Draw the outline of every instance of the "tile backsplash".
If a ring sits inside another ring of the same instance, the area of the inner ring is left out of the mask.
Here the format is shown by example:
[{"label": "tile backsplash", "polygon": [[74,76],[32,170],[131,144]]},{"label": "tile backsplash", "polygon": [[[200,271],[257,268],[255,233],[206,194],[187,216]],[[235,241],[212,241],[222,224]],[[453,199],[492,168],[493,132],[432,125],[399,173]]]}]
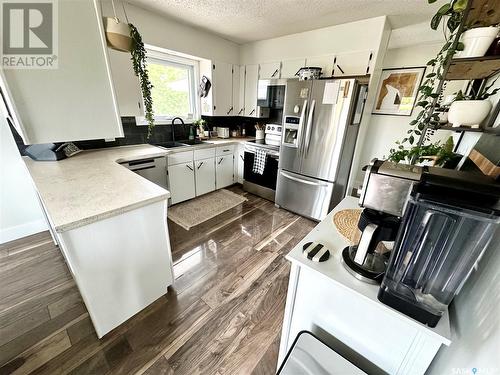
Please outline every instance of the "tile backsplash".
[{"label": "tile backsplash", "polygon": [[[87,140],[74,142],[80,149],[90,149],[112,147],[147,143],[154,144],[172,141],[172,125],[156,125],[149,140],[147,140],[147,126],[136,126],[135,117],[121,117],[124,134],[124,138],[116,138],[110,142],[103,139]],[[231,130],[245,126],[246,136],[255,136],[255,127],[256,119],[240,117],[215,117],[203,116],[202,118],[206,121],[210,131],[215,127],[227,127]],[[175,140],[180,141],[189,139],[189,125],[174,124],[174,128]],[[22,155],[26,147],[21,138],[12,126],[11,130]]]}]

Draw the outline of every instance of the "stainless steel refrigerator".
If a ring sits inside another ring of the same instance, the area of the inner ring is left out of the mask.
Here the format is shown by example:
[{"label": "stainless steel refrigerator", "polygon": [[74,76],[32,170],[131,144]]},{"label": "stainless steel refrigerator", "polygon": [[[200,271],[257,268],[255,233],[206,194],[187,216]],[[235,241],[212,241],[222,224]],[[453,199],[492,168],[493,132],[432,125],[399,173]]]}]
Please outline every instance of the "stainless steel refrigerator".
[{"label": "stainless steel refrigerator", "polygon": [[367,86],[354,79],[333,79],[329,80],[311,80],[307,81],[287,80],[283,122],[284,127],[281,145],[276,197],[276,204],[281,207],[316,220],[322,220],[335,205],[345,196],[359,127],[366,97]]}]

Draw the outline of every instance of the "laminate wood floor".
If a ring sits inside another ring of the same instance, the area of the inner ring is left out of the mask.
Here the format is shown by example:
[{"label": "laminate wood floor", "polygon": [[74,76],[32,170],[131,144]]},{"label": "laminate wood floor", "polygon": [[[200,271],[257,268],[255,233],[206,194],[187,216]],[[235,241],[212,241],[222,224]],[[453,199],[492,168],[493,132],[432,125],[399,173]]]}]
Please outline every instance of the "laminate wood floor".
[{"label": "laminate wood floor", "polygon": [[174,261],[175,283],[164,296],[103,338],[98,340],[80,295],[59,251],[46,232],[0,246],[0,374],[165,374],[273,374],[275,370],[290,266],[283,256],[314,227],[315,223],[286,211],[278,209],[270,202],[244,192],[238,187],[232,187],[231,191],[246,195],[248,201],[188,231],[169,221],[169,227]]}]

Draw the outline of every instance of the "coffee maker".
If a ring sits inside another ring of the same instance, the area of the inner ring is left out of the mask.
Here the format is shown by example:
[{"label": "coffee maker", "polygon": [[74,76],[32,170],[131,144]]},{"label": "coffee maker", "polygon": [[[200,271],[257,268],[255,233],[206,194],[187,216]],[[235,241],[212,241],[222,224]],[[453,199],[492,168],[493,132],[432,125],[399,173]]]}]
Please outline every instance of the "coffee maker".
[{"label": "coffee maker", "polygon": [[358,279],[369,283],[378,284],[382,281],[388,262],[392,243],[394,242],[400,226],[401,218],[407,198],[412,185],[420,180],[423,171],[422,167],[405,165],[374,159],[365,169],[365,176],[359,204],[363,209],[358,222],[358,227],[362,233],[358,244],[344,248],[342,255],[342,261],[347,270]]}]

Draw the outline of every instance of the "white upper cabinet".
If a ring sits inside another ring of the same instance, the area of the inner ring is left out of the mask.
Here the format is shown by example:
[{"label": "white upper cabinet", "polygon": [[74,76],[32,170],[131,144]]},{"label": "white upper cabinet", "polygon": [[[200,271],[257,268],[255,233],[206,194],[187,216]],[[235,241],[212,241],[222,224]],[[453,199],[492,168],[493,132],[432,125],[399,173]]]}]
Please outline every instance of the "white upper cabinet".
[{"label": "white upper cabinet", "polygon": [[234,115],[233,100],[233,89],[232,85],[233,79],[233,66],[234,65],[222,62],[214,62],[212,67],[213,71],[212,73],[214,82],[213,90],[214,100],[214,116],[229,116]]},{"label": "white upper cabinet", "polygon": [[204,115],[210,116],[214,114],[213,107],[213,100],[214,84],[212,74],[212,62],[209,60],[201,60],[199,65],[200,69],[200,82],[204,75],[209,80],[211,84],[211,88],[206,97],[201,98],[201,114]]},{"label": "white upper cabinet", "polygon": [[259,79],[275,79],[280,78],[280,76],[281,62],[272,62],[270,63],[266,63],[260,64],[259,77]]},{"label": "white upper cabinet", "polygon": [[245,77],[246,75],[245,66],[240,66],[239,68],[238,66],[239,76],[239,81],[238,94],[236,97],[238,98],[237,102],[238,104],[236,108],[235,109],[235,114],[240,116],[244,116],[245,106]]},{"label": "white upper cabinet", "polygon": [[241,106],[240,101],[240,80],[240,66],[236,65],[232,65],[232,103],[233,109],[230,114],[232,116],[236,116],[240,110]]},{"label": "white upper cabinet", "polygon": [[306,66],[306,60],[307,59],[303,58],[301,59],[297,59],[285,60],[282,62],[281,69],[281,78],[287,79],[292,78],[298,78],[295,75],[298,71],[301,68]]},{"label": "white upper cabinet", "polygon": [[257,109],[257,94],[259,66],[255,64],[245,66],[246,71],[245,78],[245,108],[244,112],[245,116],[250,117],[255,117]]},{"label": "white upper cabinet", "polygon": [[318,67],[322,68],[322,77],[328,77],[332,76],[333,66],[334,68],[334,62],[335,56],[333,55],[322,55],[324,56],[320,56],[310,57],[306,58],[306,66],[311,67]]},{"label": "white upper cabinet", "polygon": [[117,51],[109,48],[108,51],[112,75],[117,99],[119,112],[121,116],[144,116],[142,95],[140,89],[140,83],[138,78],[133,71],[132,63],[130,53]]},{"label": "white upper cabinet", "polygon": [[55,69],[4,69],[3,74],[7,93],[14,104],[23,139],[27,144],[123,137],[123,132],[111,76],[100,8],[96,0],[90,1],[65,1],[58,1],[58,32],[56,36],[58,43],[57,61],[59,66]]},{"label": "white upper cabinet", "polygon": [[337,54],[335,58],[334,72],[334,76],[337,77],[357,75],[363,75],[371,73],[372,51],[366,50],[362,51],[343,53]]}]

